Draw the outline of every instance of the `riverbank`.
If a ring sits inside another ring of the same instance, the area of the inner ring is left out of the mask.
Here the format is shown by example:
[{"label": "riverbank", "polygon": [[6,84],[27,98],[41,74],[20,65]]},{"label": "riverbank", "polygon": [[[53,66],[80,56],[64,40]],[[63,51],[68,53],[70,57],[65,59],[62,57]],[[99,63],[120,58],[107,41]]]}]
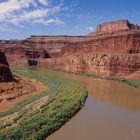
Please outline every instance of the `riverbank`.
[{"label": "riverbank", "polygon": [[12,68],[13,71],[29,78],[35,79],[47,86],[47,91],[45,91],[38,95],[28,99],[22,102],[17,104],[16,107],[6,112],[0,112],[1,117],[0,118],[0,138],[1,140],[10,139],[21,139],[19,140],[25,139],[23,140],[28,139],[41,140],[45,138],[61,127],[64,124],[73,116],[79,111],[84,104],[87,97],[87,93],[85,89],[82,85],[75,81],[70,79],[57,76],[50,75],[45,72],[38,72],[23,68]]},{"label": "riverbank", "polygon": [[49,68],[47,68],[47,69],[60,72],[64,72],[77,75],[89,77],[97,79],[106,80],[112,80],[121,82],[133,87],[138,88],[136,89],[140,89],[140,80],[126,79],[119,78],[117,77],[113,77],[103,78],[98,76],[94,74],[89,74],[77,72],[68,71],[64,70]]},{"label": "riverbank", "polygon": [[[103,80],[85,76],[81,75],[69,74],[70,73],[59,72],[45,69],[47,70],[38,69],[38,71],[46,71],[49,73],[55,74],[61,76],[71,78],[76,80],[83,84],[86,88],[89,94],[84,107],[78,114],[59,130],[46,139],[47,140],[69,140],[74,139],[79,140],[94,139],[105,140],[103,139],[114,140],[133,140],[138,140],[140,136],[139,129],[140,129],[139,125],[140,107],[140,90],[127,85],[117,81],[113,80]],[[133,128],[133,132],[132,134],[132,130]]]},{"label": "riverbank", "polygon": [[136,88],[140,89],[140,80],[123,80],[122,82],[126,83],[127,84]]}]

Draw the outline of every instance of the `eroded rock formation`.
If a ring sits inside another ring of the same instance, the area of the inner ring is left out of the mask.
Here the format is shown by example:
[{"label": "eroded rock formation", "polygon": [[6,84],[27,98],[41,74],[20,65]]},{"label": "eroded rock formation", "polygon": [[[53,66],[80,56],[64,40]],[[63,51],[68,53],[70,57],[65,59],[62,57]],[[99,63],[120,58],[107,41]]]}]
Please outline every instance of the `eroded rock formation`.
[{"label": "eroded rock formation", "polygon": [[140,26],[132,24],[127,20],[117,20],[119,21],[107,22],[103,23],[102,25],[98,25],[96,29],[97,32],[106,32],[104,33],[110,32],[122,30],[137,29],[135,30],[140,29]]},{"label": "eroded rock formation", "polygon": [[100,53],[100,54],[88,54],[78,55],[80,54],[74,55],[70,55],[66,57],[62,57],[58,59],[56,58],[47,60],[47,62],[48,66],[53,67],[57,69],[62,69],[68,71],[84,73],[96,75],[103,77],[120,77],[131,79],[140,79],[140,55],[120,54],[119,55],[114,53],[114,54],[109,53],[109,54]]},{"label": "eroded rock formation", "polygon": [[65,70],[70,71],[88,73],[98,75],[104,77],[116,76],[118,77],[134,79],[140,79],[140,26],[132,24],[127,20],[120,20],[106,23],[102,25],[97,26],[97,31],[90,34],[86,36],[31,36],[31,37],[21,41],[8,42],[1,41],[0,46],[5,49],[8,60],[10,64],[23,65],[35,65],[51,67]]},{"label": "eroded rock formation", "polygon": [[8,82],[13,80],[12,74],[9,68],[8,61],[7,63],[6,57],[3,51],[0,51],[0,82]]}]

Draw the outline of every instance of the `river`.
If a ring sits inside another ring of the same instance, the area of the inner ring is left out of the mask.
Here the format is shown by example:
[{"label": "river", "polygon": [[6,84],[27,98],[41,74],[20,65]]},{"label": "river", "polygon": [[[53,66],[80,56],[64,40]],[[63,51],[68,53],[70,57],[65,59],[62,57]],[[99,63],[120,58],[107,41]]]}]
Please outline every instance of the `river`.
[{"label": "river", "polygon": [[82,83],[86,88],[88,91],[89,95],[87,99],[84,107],[74,117],[57,131],[46,139],[47,140],[140,140],[140,90],[137,89],[129,86],[120,82],[106,80],[102,80],[90,78],[85,76],[82,76],[60,72],[51,71],[47,70],[47,72],[62,76],[63,76],[75,79]]}]

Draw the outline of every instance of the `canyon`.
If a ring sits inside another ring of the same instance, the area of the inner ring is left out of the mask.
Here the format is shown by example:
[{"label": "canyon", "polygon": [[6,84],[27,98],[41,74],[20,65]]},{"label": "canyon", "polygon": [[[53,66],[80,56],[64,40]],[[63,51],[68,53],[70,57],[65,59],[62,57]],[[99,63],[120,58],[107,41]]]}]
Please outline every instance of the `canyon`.
[{"label": "canyon", "polygon": [[52,68],[68,71],[96,75],[102,77],[116,77],[128,79],[140,79],[140,26],[131,23],[127,20],[117,20],[119,21],[107,22],[103,23],[102,25],[98,25],[96,31],[89,34],[85,36],[39,36],[33,35],[26,39],[22,40],[0,40],[0,48],[4,50],[8,61],[10,65],[23,66],[34,65]]}]

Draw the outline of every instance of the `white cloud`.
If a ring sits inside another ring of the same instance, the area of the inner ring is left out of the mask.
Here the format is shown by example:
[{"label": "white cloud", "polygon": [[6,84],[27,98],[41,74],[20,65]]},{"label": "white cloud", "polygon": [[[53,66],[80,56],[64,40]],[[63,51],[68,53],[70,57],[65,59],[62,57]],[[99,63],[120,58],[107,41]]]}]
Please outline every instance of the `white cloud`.
[{"label": "white cloud", "polygon": [[44,5],[48,5],[48,0],[39,0],[40,3]]},{"label": "white cloud", "polygon": [[90,27],[88,28],[90,31],[94,31],[94,27]]},{"label": "white cloud", "polygon": [[64,24],[64,22],[57,18],[53,19],[47,19],[49,20],[39,19],[34,22],[46,25],[53,24]]},{"label": "white cloud", "polygon": [[29,12],[25,12],[23,16],[21,16],[21,18],[26,19],[32,19],[41,18],[47,15],[48,11],[48,9],[39,9]]},{"label": "white cloud", "polygon": [[35,7],[35,1],[33,0],[8,0],[5,2],[0,3],[0,15],[6,15],[12,13],[12,12],[20,10],[24,8],[28,8],[30,5],[34,5]]},{"label": "white cloud", "polygon": [[[12,24],[16,26],[23,27],[24,27],[24,23],[30,23],[28,24],[37,23],[46,25],[51,24],[61,24],[64,22],[59,19],[57,18],[52,18],[56,16],[54,15],[58,13],[63,10],[64,10],[62,6],[62,1],[60,0],[60,4],[53,6],[49,7],[47,6],[48,2],[48,0],[8,0],[4,2],[0,2],[0,24]],[[43,5],[42,6],[38,5],[39,3]]]},{"label": "white cloud", "polygon": [[0,24],[0,31],[5,32],[19,33],[17,32],[19,31],[11,29],[9,26]]}]

